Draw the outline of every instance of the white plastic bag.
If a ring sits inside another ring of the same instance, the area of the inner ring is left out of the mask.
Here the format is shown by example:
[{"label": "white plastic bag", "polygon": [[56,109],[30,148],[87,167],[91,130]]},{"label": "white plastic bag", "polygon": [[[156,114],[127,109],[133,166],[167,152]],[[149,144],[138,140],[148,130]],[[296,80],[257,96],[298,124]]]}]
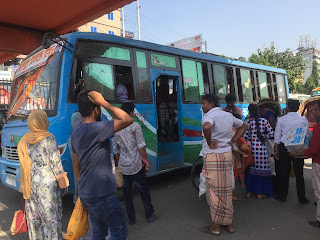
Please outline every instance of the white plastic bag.
[{"label": "white plastic bag", "polygon": [[203,175],[201,171],[200,175],[200,179],[199,190],[199,197],[200,197],[204,194],[206,193],[206,179]]}]

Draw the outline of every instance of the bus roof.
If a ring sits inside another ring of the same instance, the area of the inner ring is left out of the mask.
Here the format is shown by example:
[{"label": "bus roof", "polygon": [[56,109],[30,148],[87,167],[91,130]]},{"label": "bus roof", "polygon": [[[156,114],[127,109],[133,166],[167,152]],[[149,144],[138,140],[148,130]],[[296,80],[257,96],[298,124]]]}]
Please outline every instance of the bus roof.
[{"label": "bus roof", "polygon": [[284,74],[286,74],[286,71],[282,69],[267,66],[251,63],[239,61],[217,56],[209,54],[193,52],[192,51],[175,48],[148,42],[136,40],[101,33],[97,33],[75,32],[77,33],[72,33],[62,36],[68,38],[70,42],[76,42],[77,39],[86,39],[102,41],[113,42],[121,44],[153,51],[183,56],[185,57],[192,58],[221,63],[239,66],[240,67],[253,68],[268,71]]}]

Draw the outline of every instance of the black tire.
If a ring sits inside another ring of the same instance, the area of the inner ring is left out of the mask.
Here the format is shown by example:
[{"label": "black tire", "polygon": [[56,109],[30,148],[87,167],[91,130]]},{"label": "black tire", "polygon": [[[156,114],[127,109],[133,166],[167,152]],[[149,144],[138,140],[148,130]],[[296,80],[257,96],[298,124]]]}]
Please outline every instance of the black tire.
[{"label": "black tire", "polygon": [[193,187],[198,191],[199,191],[199,175],[202,170],[202,165],[204,164],[199,164],[200,160],[202,160],[202,157],[200,156],[199,155],[193,164],[191,170],[191,179]]}]

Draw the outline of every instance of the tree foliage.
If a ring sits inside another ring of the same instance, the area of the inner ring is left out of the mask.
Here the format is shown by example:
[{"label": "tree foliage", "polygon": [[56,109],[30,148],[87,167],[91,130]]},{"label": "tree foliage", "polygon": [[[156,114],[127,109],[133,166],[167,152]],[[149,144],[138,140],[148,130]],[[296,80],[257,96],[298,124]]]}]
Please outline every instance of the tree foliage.
[{"label": "tree foliage", "polygon": [[[253,53],[248,60],[249,62],[268,66],[273,67],[284,69],[286,70],[290,92],[296,92],[297,85],[295,82],[296,79],[301,79],[303,73],[305,69],[305,65],[302,58],[302,55],[299,53],[296,55],[288,49],[284,52],[280,53],[276,53],[274,47],[270,47],[272,48],[267,48],[263,50],[258,49],[257,54]],[[302,86],[297,86],[300,87]]]}]

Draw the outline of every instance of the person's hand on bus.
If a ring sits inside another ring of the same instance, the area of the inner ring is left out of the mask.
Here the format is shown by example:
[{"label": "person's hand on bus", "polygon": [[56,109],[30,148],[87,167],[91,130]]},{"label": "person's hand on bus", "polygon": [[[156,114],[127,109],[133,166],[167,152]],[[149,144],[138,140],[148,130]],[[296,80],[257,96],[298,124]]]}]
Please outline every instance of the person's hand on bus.
[{"label": "person's hand on bus", "polygon": [[217,149],[218,145],[218,142],[214,141],[211,141],[209,145],[209,148],[215,150],[213,149]]},{"label": "person's hand on bus", "polygon": [[91,102],[97,105],[101,106],[105,104],[107,102],[101,94],[101,93],[95,91],[91,91],[88,93],[88,97]]}]

